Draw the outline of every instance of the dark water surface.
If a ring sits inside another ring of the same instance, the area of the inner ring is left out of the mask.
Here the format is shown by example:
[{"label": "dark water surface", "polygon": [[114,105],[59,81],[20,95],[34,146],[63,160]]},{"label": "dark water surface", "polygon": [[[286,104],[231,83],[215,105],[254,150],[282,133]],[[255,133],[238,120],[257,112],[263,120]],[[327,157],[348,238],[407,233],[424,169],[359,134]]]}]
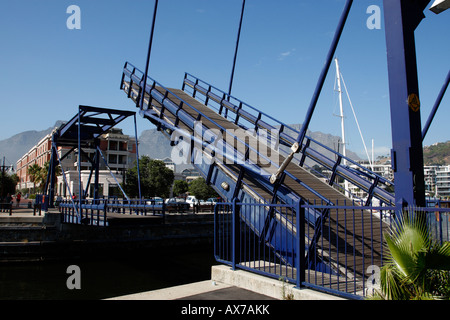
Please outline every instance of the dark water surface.
[{"label": "dark water surface", "polygon": [[[204,245],[185,247],[176,247],[161,249],[147,249],[119,253],[115,256],[94,256],[71,258],[55,261],[8,263],[0,263],[0,300],[49,300],[102,299],[163,288],[210,279],[211,275],[211,266],[217,264],[214,259],[212,245]],[[66,272],[70,264],[79,266],[81,273],[81,289],[68,289],[66,283],[71,274]]]}]

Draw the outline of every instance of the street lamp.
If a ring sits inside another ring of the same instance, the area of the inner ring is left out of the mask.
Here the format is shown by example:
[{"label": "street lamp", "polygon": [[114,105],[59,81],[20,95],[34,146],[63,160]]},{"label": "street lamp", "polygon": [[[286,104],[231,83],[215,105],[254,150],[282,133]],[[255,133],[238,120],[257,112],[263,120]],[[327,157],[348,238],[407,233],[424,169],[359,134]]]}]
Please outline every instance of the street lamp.
[{"label": "street lamp", "polygon": [[435,0],[433,4],[431,5],[430,10],[436,14],[438,14],[450,8],[450,0]]}]

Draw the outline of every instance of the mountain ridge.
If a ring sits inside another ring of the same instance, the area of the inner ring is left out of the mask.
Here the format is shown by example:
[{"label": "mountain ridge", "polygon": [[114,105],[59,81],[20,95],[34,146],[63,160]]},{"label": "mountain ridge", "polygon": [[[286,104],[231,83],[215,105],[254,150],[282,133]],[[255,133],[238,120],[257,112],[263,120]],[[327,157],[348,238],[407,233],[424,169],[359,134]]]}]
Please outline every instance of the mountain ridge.
[{"label": "mountain ridge", "polygon": [[430,146],[424,146],[424,165],[450,165],[450,141],[446,142],[442,142],[436,143]]},{"label": "mountain ridge", "polygon": [[[16,164],[18,160],[56,127],[58,127],[64,122],[60,120],[53,126],[43,130],[30,130],[19,133],[7,139],[0,141],[0,154],[5,156],[11,164]],[[146,155],[154,159],[163,159],[171,156],[172,150],[169,141],[162,132],[158,132],[156,128],[143,130],[139,138],[139,156]],[[340,138],[335,136],[317,131],[318,132],[308,132],[309,136],[332,149],[336,149],[339,142]],[[355,153],[348,149],[347,154],[349,158],[357,160],[360,158]],[[297,131],[301,128],[301,124],[293,124],[288,126]],[[285,128],[285,131],[290,130]]]},{"label": "mountain ridge", "polygon": [[[43,138],[52,131],[56,127],[58,127],[64,122],[60,120],[53,126],[43,130],[29,130],[16,134],[9,138],[0,141],[0,155],[5,156],[8,163],[15,165],[17,161]],[[146,155],[154,159],[163,159],[171,156],[171,149],[169,140],[160,132],[155,128],[142,131],[139,140],[139,156]],[[441,143],[437,143],[431,146],[424,146],[424,161],[425,165],[438,164],[443,165],[450,164],[450,141]],[[337,149],[340,142],[340,137],[318,131],[313,132],[308,131],[307,135],[333,150]],[[350,150],[347,150],[347,156],[354,160],[359,160],[358,155]],[[292,124],[288,126],[297,131],[301,128],[301,124]]]}]

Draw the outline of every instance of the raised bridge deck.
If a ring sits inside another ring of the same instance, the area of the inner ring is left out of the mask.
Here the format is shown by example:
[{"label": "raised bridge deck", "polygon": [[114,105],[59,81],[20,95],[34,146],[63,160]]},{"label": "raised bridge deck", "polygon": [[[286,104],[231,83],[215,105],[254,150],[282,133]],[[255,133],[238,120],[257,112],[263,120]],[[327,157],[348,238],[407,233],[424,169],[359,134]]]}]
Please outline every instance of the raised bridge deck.
[{"label": "raised bridge deck", "polygon": [[[307,243],[318,233],[321,237],[315,239],[314,248],[311,252],[327,247],[327,254],[320,257],[338,270],[344,261],[347,269],[347,277],[364,279],[367,267],[371,265],[381,265],[382,253],[382,230],[386,226],[380,220],[369,212],[364,213],[364,217],[357,217],[353,214],[342,214],[331,208],[320,225],[310,221],[306,226]],[[183,121],[182,113],[193,119],[200,121],[205,128],[215,132],[222,132],[222,139],[227,142],[233,141],[232,149],[241,152],[247,148],[244,142],[248,145],[261,147],[266,150],[270,149],[270,159],[276,159],[277,163],[273,165],[267,163],[267,159],[261,158],[261,153],[249,150],[255,154],[249,154],[247,158],[255,160],[266,176],[276,173],[277,166],[284,161],[285,157],[276,150],[269,147],[255,135],[253,136],[239,126],[222,116],[182,90],[176,89],[167,89],[156,86],[152,90],[151,95],[147,92],[144,98],[144,102],[155,116],[175,127],[185,130],[191,136],[195,135],[194,129],[191,123]],[[303,199],[310,204],[325,204],[324,200],[336,205],[351,204],[351,200],[343,194],[299,165],[295,162],[291,162],[285,170],[290,174],[285,176],[282,186],[292,194]],[[242,189],[253,198],[261,202],[270,202],[274,196],[272,187],[264,184],[251,172],[245,169],[243,175],[238,164],[224,161],[215,163],[234,183],[238,183],[240,173],[242,177]],[[123,82],[123,88],[135,102],[139,95],[139,87],[134,82],[130,91],[130,82]],[[182,106],[177,113],[170,112],[165,104],[168,101],[175,106]],[[295,235],[295,217],[289,217],[293,223],[290,229]],[[228,131],[233,133],[233,138],[227,137]],[[154,96],[165,97],[160,102]],[[348,236],[352,238],[352,242],[346,241]],[[153,118],[148,119],[158,125]],[[341,285],[346,283],[342,280]]]}]

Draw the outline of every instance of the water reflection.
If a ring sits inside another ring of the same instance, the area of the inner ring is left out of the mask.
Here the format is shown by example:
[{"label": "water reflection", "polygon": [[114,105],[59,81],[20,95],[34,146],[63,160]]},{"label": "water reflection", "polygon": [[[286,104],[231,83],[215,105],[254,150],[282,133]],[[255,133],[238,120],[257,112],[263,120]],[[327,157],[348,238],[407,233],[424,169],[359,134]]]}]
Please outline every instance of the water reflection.
[{"label": "water reflection", "polygon": [[[215,264],[212,246],[206,245],[191,247],[181,247],[166,249],[147,249],[139,251],[117,253],[118,257],[104,256],[90,256],[54,261],[0,264],[0,300],[17,300],[21,299],[34,300],[97,299],[101,299],[152,290],[210,279],[211,275],[211,266]],[[65,273],[69,265],[79,265],[81,272],[81,290],[69,290],[65,284],[70,274]]]}]

